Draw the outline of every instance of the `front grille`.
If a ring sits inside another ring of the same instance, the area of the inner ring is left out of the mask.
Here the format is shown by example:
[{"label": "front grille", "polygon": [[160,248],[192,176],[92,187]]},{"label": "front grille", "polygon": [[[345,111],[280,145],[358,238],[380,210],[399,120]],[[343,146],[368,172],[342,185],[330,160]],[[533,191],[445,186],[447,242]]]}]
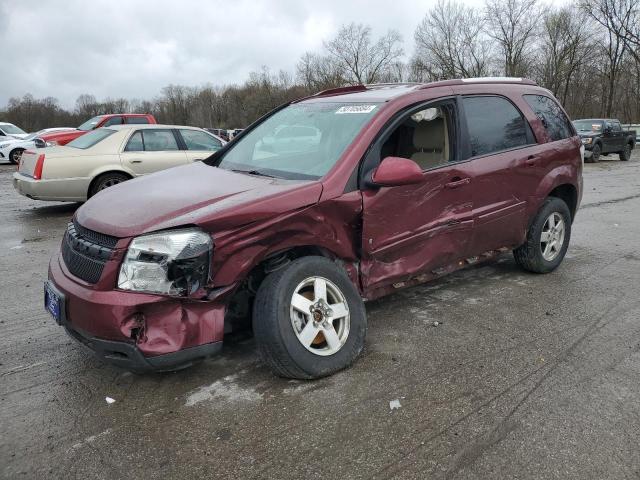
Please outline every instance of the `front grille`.
[{"label": "front grille", "polygon": [[82,226],[74,219],[73,224],[77,235],[86,239],[101,246],[107,247],[112,249],[117,245],[118,238],[90,230]]},{"label": "front grille", "polygon": [[100,279],[104,266],[111,256],[118,239],[113,237],[89,230],[77,224],[75,220],[68,225],[62,244],[61,252],[65,264],[71,274],[89,283],[94,284]]}]

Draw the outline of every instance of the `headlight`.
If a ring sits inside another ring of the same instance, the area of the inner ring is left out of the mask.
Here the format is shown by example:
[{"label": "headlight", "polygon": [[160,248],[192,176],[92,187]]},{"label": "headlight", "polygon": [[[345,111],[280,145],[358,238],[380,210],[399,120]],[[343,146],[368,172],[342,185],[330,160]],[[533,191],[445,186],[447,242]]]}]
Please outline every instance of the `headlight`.
[{"label": "headlight", "polygon": [[582,140],[583,144],[591,144],[592,142],[592,138],[583,138]]},{"label": "headlight", "polygon": [[209,266],[211,257],[212,243],[210,235],[198,229],[188,229],[163,232],[136,237],[131,243],[120,269],[118,281],[118,287],[126,290],[182,296],[190,295],[207,284],[209,277]]},{"label": "headlight", "polygon": [[0,144],[0,149],[3,149],[9,146],[11,144],[9,143],[3,143],[5,144]]}]

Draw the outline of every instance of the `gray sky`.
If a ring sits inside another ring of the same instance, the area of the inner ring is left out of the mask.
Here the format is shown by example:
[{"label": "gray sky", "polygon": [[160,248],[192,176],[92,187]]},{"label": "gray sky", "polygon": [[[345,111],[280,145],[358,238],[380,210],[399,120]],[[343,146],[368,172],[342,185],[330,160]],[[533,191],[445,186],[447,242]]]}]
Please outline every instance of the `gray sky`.
[{"label": "gray sky", "polygon": [[[169,83],[190,85],[242,83],[251,72],[266,66],[273,72],[283,69],[293,73],[297,61],[305,51],[322,49],[322,41],[332,37],[341,24],[355,21],[371,25],[375,34],[381,34],[390,28],[399,30],[405,41],[405,51],[410,52],[413,47],[413,33],[418,23],[436,0],[327,0],[318,1],[214,0],[0,0],[0,106],[4,106],[9,98],[30,93],[37,97],[54,96],[64,107],[73,107],[79,94],[90,93],[98,97],[152,98]],[[480,5],[482,0],[466,0],[468,4]]]}]

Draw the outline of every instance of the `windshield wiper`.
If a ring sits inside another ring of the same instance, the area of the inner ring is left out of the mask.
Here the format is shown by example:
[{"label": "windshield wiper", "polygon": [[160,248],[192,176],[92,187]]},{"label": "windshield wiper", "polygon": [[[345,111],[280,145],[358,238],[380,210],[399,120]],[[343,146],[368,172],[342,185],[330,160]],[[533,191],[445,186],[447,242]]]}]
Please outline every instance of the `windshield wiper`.
[{"label": "windshield wiper", "polygon": [[251,175],[262,176],[272,178],[281,178],[276,176],[265,173],[258,170],[251,170],[235,169],[231,169],[231,171],[239,173],[243,173]]}]

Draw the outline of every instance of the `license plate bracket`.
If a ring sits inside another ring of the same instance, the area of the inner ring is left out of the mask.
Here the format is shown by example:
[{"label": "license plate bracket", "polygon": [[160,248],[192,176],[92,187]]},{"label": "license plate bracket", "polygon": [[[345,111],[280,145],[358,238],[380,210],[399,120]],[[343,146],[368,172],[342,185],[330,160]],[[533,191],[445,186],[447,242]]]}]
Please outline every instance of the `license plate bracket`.
[{"label": "license plate bracket", "polygon": [[65,308],[66,300],[64,295],[49,281],[45,281],[44,286],[44,305],[45,309],[54,319],[58,325],[64,325],[66,310]]}]

